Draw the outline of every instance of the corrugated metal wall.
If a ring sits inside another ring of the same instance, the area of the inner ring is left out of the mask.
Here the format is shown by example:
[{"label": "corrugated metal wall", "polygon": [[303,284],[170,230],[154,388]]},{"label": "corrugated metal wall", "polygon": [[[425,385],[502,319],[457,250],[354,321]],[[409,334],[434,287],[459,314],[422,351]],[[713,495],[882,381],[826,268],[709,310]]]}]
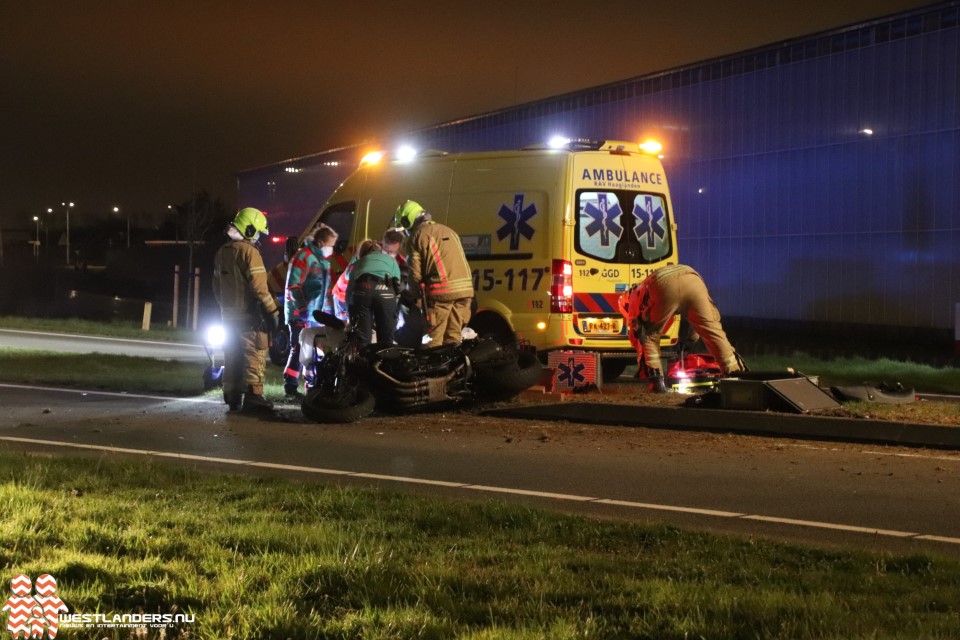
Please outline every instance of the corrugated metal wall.
[{"label": "corrugated metal wall", "polygon": [[[403,137],[416,145],[453,151],[513,148],[546,140],[552,135],[636,140],[649,134],[662,140],[678,224],[680,259],[702,271],[724,315],[776,320],[947,329],[954,324],[954,303],[960,301],[960,2],[949,2],[889,19],[775,45],[720,59],[413,132]],[[240,175],[240,202],[257,201],[269,176],[292,182],[287,190],[271,187],[275,206],[289,193],[293,209],[315,211],[341,178],[344,169],[321,164],[344,157],[355,167],[355,148],[291,163],[319,177],[303,188],[305,173],[284,173],[288,163]]]}]

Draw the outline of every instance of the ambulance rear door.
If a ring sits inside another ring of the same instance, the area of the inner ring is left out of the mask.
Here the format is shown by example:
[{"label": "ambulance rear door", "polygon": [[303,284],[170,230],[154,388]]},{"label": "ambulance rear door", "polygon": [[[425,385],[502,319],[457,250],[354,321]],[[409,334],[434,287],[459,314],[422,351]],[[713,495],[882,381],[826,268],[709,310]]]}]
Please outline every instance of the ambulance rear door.
[{"label": "ambulance rear door", "polygon": [[[630,348],[624,322],[618,308],[618,299],[631,285],[641,281],[654,270],[668,263],[676,263],[676,242],[666,178],[659,160],[642,153],[579,152],[573,157],[572,181],[574,221],[572,235],[573,332],[586,348],[603,350]],[[672,327],[673,338],[667,341],[675,341],[677,327]]]}]

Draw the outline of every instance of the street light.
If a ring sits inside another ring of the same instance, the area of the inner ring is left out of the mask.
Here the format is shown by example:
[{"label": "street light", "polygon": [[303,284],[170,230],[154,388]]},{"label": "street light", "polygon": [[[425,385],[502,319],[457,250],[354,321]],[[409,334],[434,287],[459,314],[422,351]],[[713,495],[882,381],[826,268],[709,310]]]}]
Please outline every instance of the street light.
[{"label": "street light", "polygon": [[40,225],[38,216],[33,216],[33,220],[36,225],[36,239],[34,247],[34,253],[37,262],[39,259],[39,248],[40,244],[39,233],[39,227]]},{"label": "street light", "polygon": [[48,207],[47,212],[48,214],[47,223],[45,226],[45,259],[49,260],[49,238],[50,220],[49,216],[53,214],[53,209]]},{"label": "street light", "polygon": [[[126,215],[127,228],[126,237],[126,243],[128,250],[130,247],[130,221],[129,212],[127,212]],[[114,205],[113,210],[114,213],[119,213],[120,211],[119,207],[115,206]]]},{"label": "street light", "polygon": [[65,235],[66,239],[66,259],[67,265],[71,265],[70,242],[70,208],[74,207],[74,202],[64,202],[61,203],[65,210],[66,214],[66,231]]}]

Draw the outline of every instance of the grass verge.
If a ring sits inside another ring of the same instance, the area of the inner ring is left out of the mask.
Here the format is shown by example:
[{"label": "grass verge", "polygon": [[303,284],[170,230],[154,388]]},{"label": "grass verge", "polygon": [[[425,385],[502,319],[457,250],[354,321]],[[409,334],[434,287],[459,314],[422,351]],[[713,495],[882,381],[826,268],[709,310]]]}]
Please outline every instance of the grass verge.
[{"label": "grass verge", "polygon": [[[204,395],[202,377],[205,365],[196,363],[172,361],[132,356],[104,354],[63,354],[54,352],[0,348],[0,381],[13,384],[27,384],[122,392],[137,392],[186,397]],[[284,398],[282,373],[276,366],[268,365],[266,374],[265,395],[273,400]],[[212,396],[220,396],[220,389],[208,392]]]},{"label": "grass verge", "polygon": [[862,358],[839,358],[827,360],[812,357],[802,352],[796,352],[789,356],[756,356],[749,359],[748,364],[752,370],[760,371],[784,369],[790,367],[809,375],[819,375],[821,386],[861,384],[865,382],[879,383],[883,381],[900,382],[906,387],[929,393],[960,394],[960,369],[949,367],[938,368],[922,364],[885,359],[873,360]]},{"label": "grass verge", "polygon": [[73,318],[65,319],[27,318],[11,316],[0,316],[0,329],[8,329],[57,333],[89,335],[197,344],[201,343],[202,337],[192,330],[163,327],[154,327],[149,331],[143,331],[140,325],[134,322],[115,321],[111,322],[92,321]]},{"label": "grass verge", "polygon": [[[960,624],[960,561],[923,555],[893,556],[834,551],[686,532],[673,527],[597,521],[495,502],[456,502],[374,490],[302,484],[286,480],[206,474],[177,466],[68,457],[46,458],[0,451],[0,562],[7,580],[20,573],[54,575],[71,613],[193,613],[195,623],[166,630],[167,638],[554,638],[929,638],[955,638]],[[130,637],[130,630],[70,630],[68,638]]]}]

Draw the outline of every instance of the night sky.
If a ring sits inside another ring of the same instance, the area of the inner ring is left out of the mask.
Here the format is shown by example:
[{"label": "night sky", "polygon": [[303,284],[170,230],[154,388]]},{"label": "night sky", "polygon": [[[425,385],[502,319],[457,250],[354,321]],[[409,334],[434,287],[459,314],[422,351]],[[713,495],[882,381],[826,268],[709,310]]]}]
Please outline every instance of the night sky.
[{"label": "night sky", "polygon": [[904,0],[724,0],[653,2],[645,0],[579,1],[501,0],[425,2],[327,1],[222,2],[197,0],[60,2],[0,0],[0,225],[32,229],[32,217],[65,200],[75,201],[74,217],[106,215],[111,208],[160,214],[168,204],[186,201],[194,187],[205,188],[234,208],[236,171],[669,68],[928,4]]}]

